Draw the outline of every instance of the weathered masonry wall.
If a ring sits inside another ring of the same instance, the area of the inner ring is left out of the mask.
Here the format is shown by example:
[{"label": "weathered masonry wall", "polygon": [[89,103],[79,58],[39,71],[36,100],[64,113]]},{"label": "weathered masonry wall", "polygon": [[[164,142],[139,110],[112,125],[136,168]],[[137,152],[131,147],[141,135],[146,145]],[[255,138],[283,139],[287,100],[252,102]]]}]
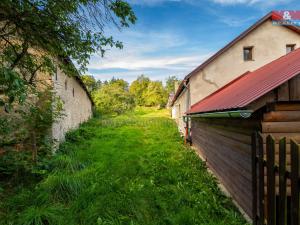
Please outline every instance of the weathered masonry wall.
[{"label": "weathered masonry wall", "polygon": [[173,115],[181,133],[183,134],[185,131],[185,124],[183,120],[183,117],[190,106],[189,101],[189,90],[187,89],[185,89],[177,99],[172,108],[174,109],[174,115]]},{"label": "weathered masonry wall", "polygon": [[72,129],[76,128],[83,122],[89,119],[92,115],[92,103],[88,96],[86,92],[76,79],[75,77],[70,77],[66,76],[63,72],[58,69],[57,73],[52,77],[54,90],[56,93],[56,95],[60,97],[64,104],[64,112],[65,116],[59,121],[53,124],[52,129],[52,133],[53,139],[59,142],[63,141],[66,132]]},{"label": "weathered masonry wall", "polygon": [[[276,26],[272,24],[271,20],[268,20],[250,33],[217,58],[203,69],[191,77],[190,80],[191,106],[213,92],[247,71],[252,71],[286,54],[286,44],[295,44],[296,49],[300,47],[300,35],[293,31],[283,26]],[[253,60],[249,61],[244,61],[243,56],[243,48],[249,46],[253,46]]]}]

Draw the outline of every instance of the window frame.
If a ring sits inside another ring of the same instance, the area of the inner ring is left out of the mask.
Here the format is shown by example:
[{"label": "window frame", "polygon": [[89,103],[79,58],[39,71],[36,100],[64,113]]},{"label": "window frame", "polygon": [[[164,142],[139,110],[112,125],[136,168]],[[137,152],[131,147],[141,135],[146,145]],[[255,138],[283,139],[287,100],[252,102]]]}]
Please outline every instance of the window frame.
[{"label": "window frame", "polygon": [[55,79],[57,82],[58,78],[58,69],[56,65],[55,72]]},{"label": "window frame", "polygon": [[[287,54],[295,50],[296,48],[296,44],[286,44],[286,54]],[[291,48],[291,51],[288,52],[288,48]]]},{"label": "window frame", "polygon": [[[250,61],[254,61],[253,54],[253,52],[254,46],[244,46],[243,49],[243,59],[245,62]],[[245,55],[246,57],[245,52],[247,50],[249,50],[249,53],[250,57],[246,58]]]}]

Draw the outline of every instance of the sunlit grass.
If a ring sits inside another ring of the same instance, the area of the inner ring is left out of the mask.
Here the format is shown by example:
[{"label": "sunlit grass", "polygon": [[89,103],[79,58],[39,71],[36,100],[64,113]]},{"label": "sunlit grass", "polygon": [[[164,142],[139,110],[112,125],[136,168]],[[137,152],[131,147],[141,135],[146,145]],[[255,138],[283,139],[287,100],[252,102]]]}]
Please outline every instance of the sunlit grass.
[{"label": "sunlit grass", "polygon": [[51,163],[53,169],[47,177],[33,188],[19,188],[16,194],[11,196],[0,204],[0,224],[18,224],[39,225],[43,224],[60,225],[80,225],[135,224],[146,225],[164,224],[193,225],[197,224],[214,225],[230,225],[245,224],[244,220],[228,198],[224,197],[218,189],[215,179],[207,172],[204,164],[199,159],[194,152],[184,145],[182,140],[173,121],[168,118],[168,111],[151,109],[139,108],[135,112],[113,118],[93,119],[78,130],[67,135],[67,141],[63,144]]}]

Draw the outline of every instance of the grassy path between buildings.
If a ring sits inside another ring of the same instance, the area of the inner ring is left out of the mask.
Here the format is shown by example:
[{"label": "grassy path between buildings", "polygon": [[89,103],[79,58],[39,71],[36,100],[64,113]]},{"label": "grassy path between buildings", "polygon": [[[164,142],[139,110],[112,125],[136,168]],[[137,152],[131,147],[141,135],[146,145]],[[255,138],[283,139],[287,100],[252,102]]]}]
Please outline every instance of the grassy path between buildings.
[{"label": "grassy path between buildings", "polygon": [[140,110],[129,114],[107,119],[94,119],[83,125],[76,131],[69,133],[66,141],[61,147],[51,164],[53,169],[42,181],[33,188],[23,188],[0,203],[0,224],[14,224],[35,225],[39,224],[62,225],[116,225],[120,224],[139,225],[171,224],[186,225],[194,225],[198,224],[209,225],[224,225],[247,224],[228,198],[224,197],[219,190],[215,180],[206,170],[205,166],[191,149],[185,146],[178,133],[175,123],[167,117],[167,111]]}]

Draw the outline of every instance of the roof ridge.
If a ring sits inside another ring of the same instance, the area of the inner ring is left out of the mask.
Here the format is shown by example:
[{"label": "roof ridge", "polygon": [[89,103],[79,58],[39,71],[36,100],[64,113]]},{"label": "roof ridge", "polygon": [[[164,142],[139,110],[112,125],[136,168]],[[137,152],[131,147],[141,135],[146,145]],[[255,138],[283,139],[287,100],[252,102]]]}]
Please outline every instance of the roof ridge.
[{"label": "roof ridge", "polygon": [[[175,102],[183,88],[183,82],[185,82],[191,77],[213,61],[215,59],[226,51],[237,42],[244,38],[247,35],[262,24],[263,23],[269,19],[274,18],[274,17],[278,19],[280,18],[280,15],[274,11],[271,11],[258,20],[248,28],[245,30],[231,41],[228,43],[214,54],[202,63],[191,72],[185,76],[183,80],[180,84],[175,94],[172,104]],[[289,26],[284,26],[300,34],[300,28],[296,26],[291,25]]]},{"label": "roof ridge", "polygon": [[[196,72],[203,68],[207,65],[214,59],[223,53],[228,49],[234,44],[242,39],[251,32],[255,29],[260,25],[269,19],[274,17],[278,19],[280,18],[280,15],[274,11],[271,11],[263,17],[258,20],[248,28],[245,30],[222,48],[205,61],[202,63],[194,70],[185,77],[185,79],[189,78],[190,77]],[[295,28],[299,31],[300,34],[300,29],[298,27],[291,25],[285,27],[290,28],[292,27]],[[292,30],[296,32],[293,28]]]}]

